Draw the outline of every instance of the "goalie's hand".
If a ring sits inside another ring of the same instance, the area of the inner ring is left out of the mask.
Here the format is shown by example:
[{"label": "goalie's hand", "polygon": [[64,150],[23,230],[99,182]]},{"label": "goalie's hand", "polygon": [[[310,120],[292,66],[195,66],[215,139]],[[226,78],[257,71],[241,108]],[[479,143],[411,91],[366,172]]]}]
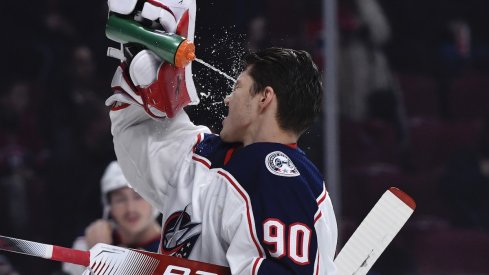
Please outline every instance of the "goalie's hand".
[{"label": "goalie's hand", "polygon": [[113,243],[112,232],[112,227],[109,221],[102,219],[98,219],[100,220],[95,221],[88,226],[85,231],[85,239],[89,248],[93,247],[95,244],[100,243],[111,244]]},{"label": "goalie's hand", "polygon": [[[145,112],[153,118],[160,119],[167,117],[172,118],[180,110],[189,104],[198,104],[199,100],[192,78],[191,68],[190,64],[184,68],[177,68],[169,63],[164,62],[150,50],[141,50],[137,46],[125,44],[122,50],[113,49],[115,54],[111,54],[109,49],[108,55],[119,58],[122,62],[115,72],[112,82],[113,95],[106,101],[106,105],[112,106],[113,112],[134,104],[144,108]],[[110,12],[128,16],[151,28],[158,29],[168,32],[174,32],[193,42],[195,23],[195,0],[108,0]],[[137,50],[132,51],[132,47]]]},{"label": "goalie's hand", "polygon": [[166,116],[166,114],[147,103],[152,99],[147,97],[148,95],[144,89],[154,83],[157,78],[157,73],[162,60],[155,54],[148,50],[142,50],[133,58],[130,65],[123,63],[119,65],[114,74],[111,85],[114,94],[105,101],[106,106],[110,106],[113,111],[119,110],[133,104],[145,109],[145,110],[152,118],[162,118]]},{"label": "goalie's hand", "polygon": [[[176,32],[177,24],[178,6],[174,6],[180,1],[165,0],[167,1],[157,0],[108,0],[109,11],[124,15],[133,15],[135,20],[139,21],[143,18],[151,22],[160,24],[164,31],[174,33]],[[154,23],[153,28],[158,28]]]}]

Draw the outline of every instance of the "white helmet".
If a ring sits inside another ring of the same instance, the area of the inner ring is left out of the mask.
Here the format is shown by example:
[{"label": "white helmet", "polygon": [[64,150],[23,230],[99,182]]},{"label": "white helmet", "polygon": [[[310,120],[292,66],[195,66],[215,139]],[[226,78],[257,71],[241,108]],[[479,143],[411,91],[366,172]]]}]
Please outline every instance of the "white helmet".
[{"label": "white helmet", "polygon": [[127,180],[124,176],[120,167],[117,161],[112,161],[108,166],[105,171],[102,177],[101,182],[101,193],[103,209],[103,217],[107,219],[110,211],[110,205],[108,200],[108,196],[109,192],[126,187],[131,187]]},{"label": "white helmet", "polygon": [[[123,174],[121,169],[117,161],[112,161],[107,167],[102,177],[101,182],[101,193],[103,209],[103,218],[106,219],[109,217],[110,211],[110,204],[108,200],[108,194],[113,191],[126,187],[132,188],[128,181]],[[153,207],[153,215],[155,218],[159,215],[159,211]]]}]

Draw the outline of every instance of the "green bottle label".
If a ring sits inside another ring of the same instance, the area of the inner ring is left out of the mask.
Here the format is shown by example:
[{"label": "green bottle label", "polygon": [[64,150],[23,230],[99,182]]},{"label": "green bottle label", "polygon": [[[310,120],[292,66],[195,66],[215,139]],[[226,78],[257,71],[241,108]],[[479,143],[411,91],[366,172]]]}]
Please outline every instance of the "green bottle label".
[{"label": "green bottle label", "polygon": [[112,40],[121,43],[137,43],[142,45],[152,51],[164,60],[172,64],[175,64],[175,55],[179,46],[185,39],[185,38],[176,34],[153,30],[146,28],[137,22],[133,20],[122,18],[116,15],[110,15],[106,25],[106,36]]}]

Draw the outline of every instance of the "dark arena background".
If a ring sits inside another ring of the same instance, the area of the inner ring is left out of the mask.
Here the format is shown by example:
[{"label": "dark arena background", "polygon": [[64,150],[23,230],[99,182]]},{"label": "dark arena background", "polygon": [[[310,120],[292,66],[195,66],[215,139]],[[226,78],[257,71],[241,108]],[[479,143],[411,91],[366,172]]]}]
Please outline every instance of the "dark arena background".
[{"label": "dark arena background", "polygon": [[[381,195],[391,186],[398,186],[417,201],[416,211],[368,274],[489,274],[489,0],[336,0],[338,37],[336,56],[338,132],[324,134],[322,118],[304,135],[299,144],[319,168],[324,166],[327,153],[323,142],[332,133],[339,137],[337,182],[325,184],[337,186],[336,201],[340,249]],[[69,1],[56,0],[2,1],[0,117],[0,235],[69,247],[89,223],[102,215],[99,186],[103,171],[114,156],[108,109],[103,103],[110,94],[110,81],[118,61],[105,55],[107,46],[117,46],[105,37],[104,29],[107,18],[107,3],[102,0]],[[198,57],[235,77],[240,57],[245,51],[271,46],[289,47],[308,50],[321,68],[325,69],[325,41],[323,34],[323,2],[319,0],[197,0],[196,53]],[[195,123],[205,123],[218,133],[225,110],[220,102],[230,90],[230,82],[194,61],[194,79],[202,104],[187,109]],[[60,263],[0,251],[0,275],[61,275]],[[8,263],[14,271],[3,273]]]}]

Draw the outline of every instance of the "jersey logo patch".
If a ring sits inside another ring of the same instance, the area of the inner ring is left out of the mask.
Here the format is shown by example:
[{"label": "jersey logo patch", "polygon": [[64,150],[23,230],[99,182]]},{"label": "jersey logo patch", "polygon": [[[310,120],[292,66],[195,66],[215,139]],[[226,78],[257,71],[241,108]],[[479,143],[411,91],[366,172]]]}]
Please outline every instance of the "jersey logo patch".
[{"label": "jersey logo patch", "polygon": [[279,151],[274,152],[270,153],[266,156],[265,160],[265,164],[267,168],[271,173],[279,176],[292,177],[299,176],[300,174],[296,167],[287,155]]},{"label": "jersey logo patch", "polygon": [[161,249],[162,254],[184,258],[188,258],[195,244],[201,233],[201,224],[197,223],[192,223],[191,217],[186,211],[189,206],[186,206],[184,210],[173,213],[166,221],[162,233],[163,235]]}]

